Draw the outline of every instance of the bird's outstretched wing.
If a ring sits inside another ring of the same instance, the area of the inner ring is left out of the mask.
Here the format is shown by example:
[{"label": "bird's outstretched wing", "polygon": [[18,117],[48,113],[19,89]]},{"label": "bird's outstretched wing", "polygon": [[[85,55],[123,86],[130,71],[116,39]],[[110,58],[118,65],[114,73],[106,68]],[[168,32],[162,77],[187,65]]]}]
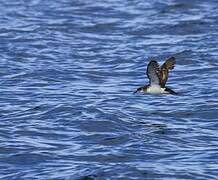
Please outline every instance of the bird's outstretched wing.
[{"label": "bird's outstretched wing", "polygon": [[148,65],[147,68],[147,75],[149,80],[149,84],[152,85],[160,85],[160,77],[159,66],[157,62],[158,61],[152,60],[151,60]]},{"label": "bird's outstretched wing", "polygon": [[172,70],[174,67],[176,60],[175,62],[175,57],[170,57],[172,58],[167,59],[163,65],[161,66],[160,71],[160,83],[161,87],[165,87],[166,82],[167,82],[169,70]]}]

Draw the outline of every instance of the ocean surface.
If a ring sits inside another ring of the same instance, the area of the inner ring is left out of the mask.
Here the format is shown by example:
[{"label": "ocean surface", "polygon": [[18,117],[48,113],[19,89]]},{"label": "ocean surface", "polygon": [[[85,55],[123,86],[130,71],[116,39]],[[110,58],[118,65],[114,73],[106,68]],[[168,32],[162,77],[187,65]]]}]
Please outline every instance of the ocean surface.
[{"label": "ocean surface", "polygon": [[[0,179],[26,179],[109,180],[113,179],[186,180],[218,180],[218,1],[188,0],[156,0],[152,1],[138,0],[134,1],[110,0],[2,0],[0,6]],[[146,67],[151,58],[155,59],[161,64],[172,55],[176,58],[175,68],[170,73],[167,85],[180,95],[162,95],[132,94],[137,88],[148,83],[146,75]]]}]

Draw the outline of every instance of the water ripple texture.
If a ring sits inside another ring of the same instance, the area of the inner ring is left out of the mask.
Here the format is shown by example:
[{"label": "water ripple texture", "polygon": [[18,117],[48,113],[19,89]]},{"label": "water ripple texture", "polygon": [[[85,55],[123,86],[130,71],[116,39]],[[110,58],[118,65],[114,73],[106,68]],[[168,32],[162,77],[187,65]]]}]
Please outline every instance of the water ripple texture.
[{"label": "water ripple texture", "polygon": [[[0,80],[1,84],[0,109],[0,179],[124,179],[217,179],[218,175],[218,48],[218,2],[214,0],[207,1],[195,0],[164,0],[144,1],[140,0],[132,1],[110,0],[83,1],[57,0],[28,0],[11,1],[2,0],[0,8]],[[132,94],[138,87],[148,83],[145,71],[150,58],[154,58],[161,63],[170,56],[175,56],[177,61],[175,68],[170,74],[168,85],[181,95],[176,96],[168,95],[154,95]]]}]

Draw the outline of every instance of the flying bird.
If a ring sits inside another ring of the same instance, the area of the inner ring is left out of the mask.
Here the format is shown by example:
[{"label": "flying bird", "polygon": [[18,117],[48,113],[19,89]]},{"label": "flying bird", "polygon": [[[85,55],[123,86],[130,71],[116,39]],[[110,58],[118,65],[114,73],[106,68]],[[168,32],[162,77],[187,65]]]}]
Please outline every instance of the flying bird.
[{"label": "flying bird", "polygon": [[165,86],[168,79],[168,77],[169,71],[173,69],[176,61],[175,62],[175,57],[170,57],[170,58],[166,60],[164,64],[160,66],[159,65],[157,62],[158,61],[152,60],[150,61],[147,67],[147,76],[149,80],[149,84],[141,87],[137,89],[134,93],[139,92],[149,93],[154,94],[171,94],[176,95],[177,93],[171,89],[166,86]]}]

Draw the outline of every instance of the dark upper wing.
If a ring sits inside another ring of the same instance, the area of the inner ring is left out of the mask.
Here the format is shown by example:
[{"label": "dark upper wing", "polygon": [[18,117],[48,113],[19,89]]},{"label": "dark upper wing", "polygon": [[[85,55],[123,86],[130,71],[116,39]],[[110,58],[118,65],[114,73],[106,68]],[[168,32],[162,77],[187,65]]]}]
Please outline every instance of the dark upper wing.
[{"label": "dark upper wing", "polygon": [[158,65],[157,61],[151,60],[153,61],[150,61],[147,67],[147,75],[149,79],[149,84],[152,85],[160,85],[159,69],[159,65]]},{"label": "dark upper wing", "polygon": [[167,59],[163,65],[161,66],[160,71],[160,81],[161,87],[165,87],[166,82],[167,82],[169,70],[172,70],[174,67],[176,60],[175,62],[175,57],[170,57],[172,58]]}]

